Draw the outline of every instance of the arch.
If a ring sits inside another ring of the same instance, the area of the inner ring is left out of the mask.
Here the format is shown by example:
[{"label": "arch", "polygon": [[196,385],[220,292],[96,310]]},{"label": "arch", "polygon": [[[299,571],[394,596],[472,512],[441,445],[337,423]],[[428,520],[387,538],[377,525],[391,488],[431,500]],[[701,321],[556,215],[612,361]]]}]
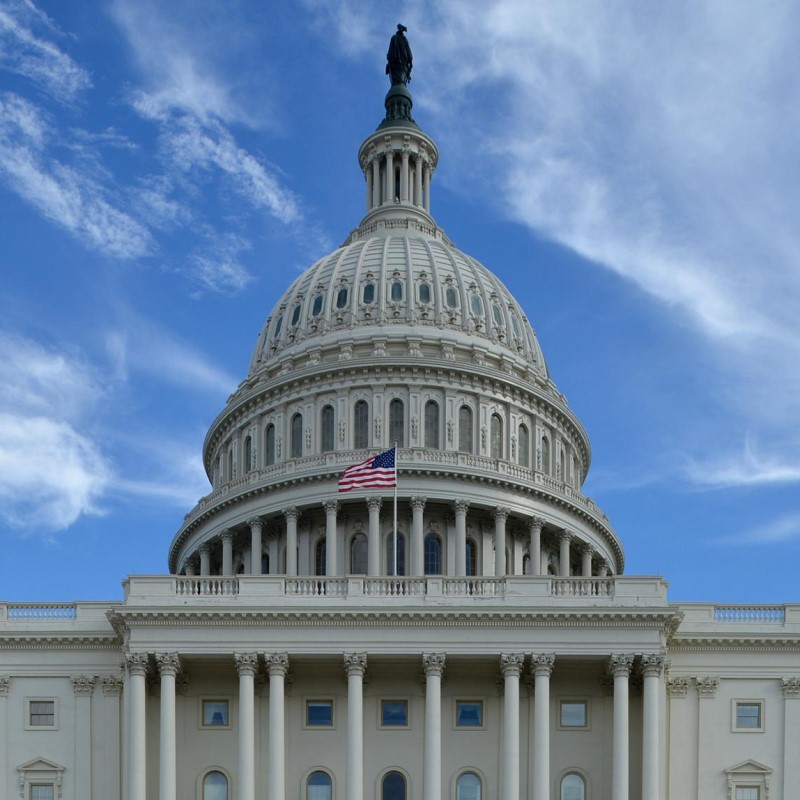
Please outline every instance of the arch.
[{"label": "arch", "polygon": [[518,432],[518,462],[521,466],[528,467],[530,466],[530,437],[528,428],[524,423],[519,425]]},{"label": "arch", "polygon": [[482,800],[482,782],[480,776],[476,773],[472,771],[465,771],[457,778],[456,785],[456,800]]},{"label": "arch", "polygon": [[243,470],[245,474],[250,472],[252,468],[252,438],[249,434],[245,439],[244,446],[244,457]]},{"label": "arch", "polygon": [[213,769],[208,771],[203,775],[201,785],[201,796],[202,800],[229,800],[229,782],[228,778],[223,772],[218,769]]},{"label": "arch", "polygon": [[[397,531],[397,575],[402,576],[406,575],[406,538],[404,533]],[[394,560],[393,535],[390,531],[385,540],[386,542],[386,563],[387,575],[394,575]]]},{"label": "arch", "polygon": [[583,775],[575,771],[569,771],[560,779],[559,796],[559,800],[586,800],[586,780]]},{"label": "arch", "polygon": [[356,575],[366,575],[368,571],[368,541],[367,536],[363,533],[358,533],[352,537],[350,545],[350,573]]},{"label": "arch", "polygon": [[389,440],[390,444],[397,443],[398,447],[405,447],[405,412],[403,400],[394,397],[389,404]]},{"label": "arch", "polygon": [[356,402],[353,409],[353,445],[355,449],[365,449],[369,447],[369,406],[366,400],[361,399]]},{"label": "arch", "polygon": [[303,447],[303,419],[302,414],[296,412],[291,419],[290,436],[290,458],[298,458],[302,457]]},{"label": "arch", "polygon": [[384,774],[381,783],[381,800],[406,800],[407,796],[407,781],[405,776],[399,771],[393,770]]},{"label": "arch", "polygon": [[490,455],[492,458],[499,459],[503,458],[503,422],[500,416],[496,413],[491,415],[490,426]]},{"label": "arch", "polygon": [[275,425],[271,423],[267,425],[265,433],[264,460],[265,466],[269,466],[275,464]]},{"label": "arch", "polygon": [[317,576],[326,576],[327,554],[326,536],[322,535],[317,541],[315,545],[314,556],[314,574]]},{"label": "arch", "polygon": [[439,404],[433,400],[428,400],[425,405],[424,410],[424,447],[438,450],[440,446],[440,438],[439,434],[440,422]]},{"label": "arch", "polygon": [[441,539],[437,534],[430,532],[424,536],[424,575],[438,575],[442,574],[442,546]]},{"label": "arch", "polygon": [[331,775],[327,771],[321,770],[315,770],[309,774],[306,780],[306,800],[332,800],[333,796],[333,783]]},{"label": "arch", "polygon": [[459,416],[458,420],[459,430],[458,435],[459,451],[471,454],[473,453],[473,413],[471,408],[466,405],[462,405],[459,410]]},{"label": "arch", "polygon": [[334,450],[334,435],[335,413],[334,408],[331,404],[327,404],[321,409],[320,416],[321,442],[321,452],[330,452]]},{"label": "arch", "polygon": [[476,576],[478,571],[477,559],[478,549],[474,539],[468,538],[466,542],[466,552],[465,556],[466,564],[466,576]]}]

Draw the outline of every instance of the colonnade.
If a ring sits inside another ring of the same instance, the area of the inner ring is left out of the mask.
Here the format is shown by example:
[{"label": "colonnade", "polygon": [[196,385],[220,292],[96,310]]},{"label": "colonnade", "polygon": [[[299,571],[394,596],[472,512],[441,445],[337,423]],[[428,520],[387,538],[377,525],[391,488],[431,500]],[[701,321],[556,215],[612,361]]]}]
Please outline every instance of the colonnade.
[{"label": "colonnade", "polygon": [[[520,684],[528,658],[525,653],[503,653],[498,660],[504,688],[499,800],[520,800]],[[422,783],[424,800],[442,800],[442,712],[441,689],[446,663],[446,653],[422,653],[421,661],[425,684],[425,706]],[[347,706],[345,796],[350,800],[364,800],[364,679],[367,668],[367,653],[344,652],[343,663],[348,685]],[[529,797],[533,800],[550,800],[550,682],[556,661],[555,653],[539,653],[530,655],[530,671],[534,681],[533,760],[533,783]],[[237,800],[256,800],[255,703],[255,679],[259,662],[258,653],[237,653],[233,656],[239,677],[238,752]],[[287,652],[265,653],[266,671],[269,677],[268,800],[286,800],[285,683],[290,664]],[[127,655],[129,699],[127,727],[128,800],[146,800],[145,683],[149,655],[134,653]],[[629,800],[629,681],[634,662],[633,654],[612,654],[608,665],[613,678],[612,800]],[[640,660],[644,686],[642,752],[642,798],[658,800],[660,784],[659,733],[660,680],[664,664],[663,654],[644,654]],[[160,751],[159,800],[177,800],[176,722],[175,713],[176,676],[181,665],[178,653],[156,654],[160,683]]]}]

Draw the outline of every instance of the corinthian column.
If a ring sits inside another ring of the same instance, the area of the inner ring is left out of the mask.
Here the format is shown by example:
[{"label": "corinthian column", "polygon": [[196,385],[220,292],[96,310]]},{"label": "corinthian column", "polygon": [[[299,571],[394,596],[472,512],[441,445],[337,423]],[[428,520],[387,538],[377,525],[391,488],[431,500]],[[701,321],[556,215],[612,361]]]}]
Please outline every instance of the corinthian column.
[{"label": "corinthian column", "polygon": [[426,502],[426,497],[415,496],[410,498],[410,502],[412,510],[411,555],[411,565],[412,563],[411,576],[420,577],[424,575],[424,533],[423,535],[424,526],[423,515]]},{"label": "corinthian column", "polygon": [[338,564],[337,559],[338,555],[337,514],[340,507],[339,502],[334,500],[325,502],[324,506],[326,514],[326,573],[327,577],[336,577],[338,574]]},{"label": "corinthian column", "polygon": [[455,514],[456,540],[456,576],[466,576],[466,515],[470,504],[468,501],[458,500],[453,503]]},{"label": "corinthian column", "polygon": [[541,575],[541,534],[545,520],[535,517],[530,520],[530,538],[529,551],[531,567],[531,575]]},{"label": "corinthian column", "polygon": [[350,800],[363,800],[364,792],[364,764],[363,760],[364,750],[363,727],[363,680],[367,663],[366,653],[344,653],[344,662],[348,683],[347,761],[345,796]]},{"label": "corinthian column", "polygon": [[382,504],[382,500],[380,496],[375,495],[367,498],[367,502],[369,518],[368,523],[368,576],[379,576],[381,573],[380,556],[380,532],[379,528],[380,516],[380,511]]},{"label": "corinthian column", "polygon": [[423,800],[441,800],[442,774],[441,751],[441,683],[445,662],[445,653],[427,653],[422,656],[426,685],[423,772]]},{"label": "corinthian column", "polygon": [[614,682],[613,752],[612,779],[612,800],[628,800],[629,796],[629,677],[631,670],[634,656],[626,654],[611,655],[610,662],[610,668]]},{"label": "corinthian column", "polygon": [[238,800],[255,800],[255,696],[254,687],[255,675],[258,665],[258,657],[256,653],[236,653],[234,657],[239,677],[239,787]]},{"label": "corinthian column", "polygon": [[562,577],[570,577],[570,546],[573,536],[569,531],[562,530],[559,535],[560,548],[559,567],[559,575]]},{"label": "corinthian column", "polygon": [[533,779],[533,800],[550,800],[550,726],[549,717],[550,695],[550,678],[554,665],[554,653],[532,655],[532,665],[534,676],[534,689],[535,693],[534,706]]},{"label": "corinthian column", "polygon": [[506,522],[510,512],[509,508],[499,507],[495,509],[495,575],[498,577],[507,575],[506,550]]},{"label": "corinthian column", "polygon": [[224,529],[220,535],[222,546],[222,572],[223,576],[233,576],[233,540],[234,534],[232,530],[228,529]]},{"label": "corinthian column", "polygon": [[262,572],[262,540],[263,522],[260,517],[255,517],[247,521],[251,531],[251,574],[259,576]]},{"label": "corinthian column", "polygon": [[179,657],[177,653],[164,653],[155,655],[160,677],[160,751],[159,774],[159,800],[176,800],[177,792],[176,724],[176,676],[180,667]]},{"label": "corinthian column", "polygon": [[[298,572],[297,557],[297,522],[300,515],[297,507],[290,507],[282,510],[286,521],[286,574],[289,576],[297,576]],[[279,573],[279,568],[277,564],[274,567],[271,562],[269,570],[273,573]]]},{"label": "corinthian column", "polygon": [[500,659],[501,669],[504,680],[504,721],[502,747],[503,757],[503,772],[504,778],[502,796],[502,800],[520,800],[520,734],[519,711],[519,680],[524,664],[524,654],[502,654]]},{"label": "corinthian column", "polygon": [[130,653],[125,656],[129,675],[130,697],[130,710],[128,743],[129,751],[128,763],[129,785],[128,800],[146,800],[146,738],[145,681],[148,665],[148,655],[144,653]]},{"label": "corinthian column", "polygon": [[286,800],[285,782],[285,677],[288,671],[288,655],[284,653],[273,653],[266,656],[269,679],[269,692],[270,696],[269,713],[268,784],[268,800]]},{"label": "corinthian column", "polygon": [[643,739],[642,789],[642,800],[659,800],[660,785],[659,762],[659,735],[660,725],[659,720],[660,680],[665,660],[663,654],[646,654],[641,657],[644,680]]}]

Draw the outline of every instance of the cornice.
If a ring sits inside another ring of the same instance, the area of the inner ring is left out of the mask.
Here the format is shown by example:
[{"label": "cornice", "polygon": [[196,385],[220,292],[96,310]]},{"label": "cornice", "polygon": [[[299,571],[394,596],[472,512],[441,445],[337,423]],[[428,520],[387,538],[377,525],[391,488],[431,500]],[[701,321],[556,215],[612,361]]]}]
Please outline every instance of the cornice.
[{"label": "cornice", "polygon": [[684,637],[673,639],[669,646],[670,652],[722,652],[726,653],[739,652],[800,652],[800,634],[782,637],[768,636],[763,637],[745,636],[704,636]]},{"label": "cornice", "polygon": [[79,651],[83,650],[100,651],[115,651],[121,647],[121,640],[116,636],[107,635],[87,636],[60,635],[56,632],[48,632],[47,635],[35,635],[27,636],[23,635],[7,636],[0,637],[0,651],[19,651],[23,650],[48,651]]}]

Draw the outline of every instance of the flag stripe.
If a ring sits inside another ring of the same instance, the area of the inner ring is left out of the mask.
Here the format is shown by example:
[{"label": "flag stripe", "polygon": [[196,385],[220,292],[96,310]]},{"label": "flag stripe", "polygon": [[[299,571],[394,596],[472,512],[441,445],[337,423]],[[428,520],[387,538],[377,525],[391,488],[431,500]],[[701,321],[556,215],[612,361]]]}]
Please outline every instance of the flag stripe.
[{"label": "flag stripe", "polygon": [[339,479],[338,485],[339,491],[344,492],[360,488],[391,488],[396,486],[396,471],[395,448],[371,457],[362,462],[347,468]]}]

